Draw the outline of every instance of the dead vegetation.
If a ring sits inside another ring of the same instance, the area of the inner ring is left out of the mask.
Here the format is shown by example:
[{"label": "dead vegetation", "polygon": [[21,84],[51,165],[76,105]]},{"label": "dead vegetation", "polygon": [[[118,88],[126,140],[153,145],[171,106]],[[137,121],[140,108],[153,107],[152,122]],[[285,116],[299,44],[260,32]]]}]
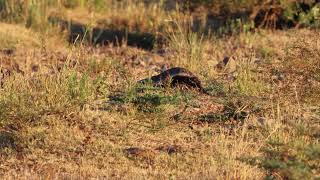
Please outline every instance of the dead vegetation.
[{"label": "dead vegetation", "polygon": [[[151,12],[152,7],[158,12],[150,22],[166,22],[162,32],[167,42],[161,47],[155,46],[148,50],[131,46],[127,43],[112,43],[93,46],[85,41],[86,36],[76,38],[76,43],[68,43],[68,34],[63,33],[60,28],[29,29],[20,24],[1,23],[0,34],[0,84],[0,176],[4,179],[46,178],[51,179],[59,178],[82,179],[94,178],[109,179],[213,179],[261,179],[265,178],[288,179],[311,179],[320,177],[319,141],[320,95],[319,30],[306,28],[283,31],[270,31],[266,30],[244,31],[245,24],[240,27],[235,26],[233,35],[223,36],[193,31],[191,18],[174,11],[167,15],[160,5],[147,6],[131,2],[132,6],[120,4],[111,12],[118,18],[134,21],[137,16],[141,23],[145,23],[143,18]],[[136,81],[161,73],[164,68],[181,66],[191,70],[200,79],[204,89],[209,95],[203,94],[191,88],[157,87],[150,84],[140,84]],[[87,11],[80,11],[84,18],[90,10],[96,18],[108,17],[108,12],[100,17],[97,6],[89,6],[94,8]],[[62,1],[72,8],[79,8],[78,1]],[[159,24],[147,28],[143,27],[141,31],[160,28]],[[90,26],[81,32],[90,33],[94,26]],[[121,13],[131,9],[131,15]],[[87,24],[86,20],[79,18],[80,23]],[[141,11],[137,11],[136,6],[141,7]],[[98,19],[91,18],[92,22]]]}]

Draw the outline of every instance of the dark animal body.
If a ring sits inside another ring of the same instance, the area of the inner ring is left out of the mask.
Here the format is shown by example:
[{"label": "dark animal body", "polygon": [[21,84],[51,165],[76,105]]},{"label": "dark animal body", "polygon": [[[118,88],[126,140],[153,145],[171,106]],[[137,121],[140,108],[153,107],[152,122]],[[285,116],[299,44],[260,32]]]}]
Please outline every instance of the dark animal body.
[{"label": "dark animal body", "polygon": [[171,87],[184,86],[196,89],[200,92],[203,93],[208,94],[204,89],[198,77],[197,77],[187,69],[179,67],[175,67],[164,71],[158,75],[152,76],[151,78],[147,78],[139,81],[137,82],[144,84],[150,82],[155,86],[162,87]]}]

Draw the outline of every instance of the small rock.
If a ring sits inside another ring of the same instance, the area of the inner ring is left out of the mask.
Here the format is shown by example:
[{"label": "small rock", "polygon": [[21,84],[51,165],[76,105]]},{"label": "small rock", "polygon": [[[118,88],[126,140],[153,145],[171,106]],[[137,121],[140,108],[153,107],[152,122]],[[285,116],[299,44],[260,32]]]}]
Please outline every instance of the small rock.
[{"label": "small rock", "polygon": [[11,71],[8,69],[2,69],[1,67],[0,72],[0,88],[3,88],[4,84],[4,80],[8,77],[11,76]]},{"label": "small rock", "polygon": [[262,117],[258,117],[260,118],[257,118],[257,122],[262,126],[265,126],[266,124],[266,119]]},{"label": "small rock", "polygon": [[218,63],[215,67],[220,70],[224,69],[229,60],[229,57],[225,57],[223,60]]},{"label": "small rock", "polygon": [[279,81],[283,81],[285,78],[284,74],[280,73],[279,73],[277,77],[277,78]]},{"label": "small rock", "polygon": [[164,49],[160,49],[156,52],[160,55],[164,55],[166,52],[166,50]]},{"label": "small rock", "polygon": [[173,52],[167,49],[159,49],[157,52],[158,55],[162,57],[166,57],[164,58],[169,57],[173,55]]},{"label": "small rock", "polygon": [[261,64],[263,62],[262,59],[258,58],[255,58],[254,61],[254,63],[259,64]]},{"label": "small rock", "polygon": [[180,151],[180,147],[179,147],[175,145],[169,145],[167,146],[163,146],[156,148],[156,150],[165,152],[169,154],[170,155],[174,153],[176,153]]},{"label": "small rock", "polygon": [[39,70],[39,65],[32,65],[31,68],[32,72],[38,72]]},{"label": "small rock", "polygon": [[136,147],[129,147],[131,148],[126,148],[125,151],[128,155],[131,155],[136,156],[142,153],[143,152],[145,151],[140,148]]},{"label": "small rock", "polygon": [[6,55],[13,55],[14,53],[14,49],[7,48],[5,49],[0,50],[0,52]]},{"label": "small rock", "polygon": [[19,64],[15,63],[14,63],[12,67],[14,71],[20,74],[24,75],[25,73],[25,72],[21,70]]},{"label": "small rock", "polygon": [[279,71],[275,72],[273,76],[272,75],[272,80],[277,81],[281,81],[285,80],[285,75],[281,72],[277,72]]},{"label": "small rock", "polygon": [[226,65],[225,71],[229,73],[232,73],[236,71],[237,67],[236,61],[232,58],[230,58]]},{"label": "small rock", "polygon": [[3,68],[0,69],[0,74],[1,76],[0,77],[5,78],[3,77],[7,77],[11,75],[11,71],[8,69],[3,69],[5,68],[1,69]]},{"label": "small rock", "polygon": [[155,157],[155,152],[153,150],[147,149],[143,149],[136,147],[132,147],[124,149],[124,151],[128,158],[135,160],[144,161],[148,163],[148,164],[152,164]]},{"label": "small rock", "polygon": [[217,64],[216,67],[217,69],[222,70],[228,73],[232,73],[236,71],[237,67],[236,60],[235,62],[234,58],[230,57],[225,57],[222,61]]},{"label": "small rock", "polygon": [[163,64],[161,67],[161,72],[163,72],[169,69],[169,66],[167,64]]},{"label": "small rock", "polygon": [[16,147],[15,136],[12,134],[8,132],[2,131],[0,131],[0,149],[9,148],[14,148]]}]

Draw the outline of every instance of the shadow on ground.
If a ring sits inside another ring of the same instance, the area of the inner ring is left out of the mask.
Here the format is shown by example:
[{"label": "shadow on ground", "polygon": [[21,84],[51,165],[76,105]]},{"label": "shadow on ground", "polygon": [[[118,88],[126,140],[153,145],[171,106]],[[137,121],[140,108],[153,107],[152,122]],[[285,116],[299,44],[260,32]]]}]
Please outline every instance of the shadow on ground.
[{"label": "shadow on ground", "polygon": [[0,131],[0,151],[6,148],[14,149],[16,147],[15,136],[11,133],[3,131]]},{"label": "shadow on ground", "polygon": [[147,50],[151,50],[157,45],[164,44],[164,39],[155,35],[156,34],[149,33],[129,32],[124,29],[106,29],[98,27],[93,27],[91,28],[84,24],[79,23],[75,22],[70,22],[60,19],[56,17],[50,17],[49,20],[51,23],[56,24],[60,26],[62,30],[68,30],[68,38],[70,43],[75,43],[75,41],[81,42],[84,41],[92,45],[106,45],[111,44],[116,45],[120,45],[127,44],[125,45],[136,47]]}]

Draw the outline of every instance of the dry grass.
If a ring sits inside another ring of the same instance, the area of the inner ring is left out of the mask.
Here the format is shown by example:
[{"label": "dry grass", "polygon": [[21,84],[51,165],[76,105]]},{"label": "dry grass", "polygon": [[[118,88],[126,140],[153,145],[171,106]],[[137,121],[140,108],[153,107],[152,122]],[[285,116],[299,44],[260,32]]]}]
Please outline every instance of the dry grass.
[{"label": "dry grass", "polygon": [[2,23],[0,24],[1,26],[0,32],[1,34],[0,39],[2,43],[1,44],[1,49],[8,48],[15,48],[20,49],[27,46],[28,47],[40,46],[40,42],[39,37],[33,37],[31,31],[24,28],[26,27],[22,26],[11,25],[3,23]]},{"label": "dry grass", "polygon": [[[169,41],[164,54],[158,54],[156,49],[152,52],[126,46],[118,47],[111,46],[94,48],[83,45],[66,45],[64,37],[54,31],[34,31],[19,25],[0,24],[0,46],[0,61],[2,69],[10,70],[11,75],[1,79],[4,84],[0,91],[0,176],[4,179],[58,179],[62,178],[79,179],[97,178],[108,179],[259,179],[267,178],[286,179],[320,178],[319,121],[320,117],[319,96],[319,53],[318,31],[304,29],[285,31],[273,31],[246,32],[226,37],[205,36],[190,31],[190,22],[174,19],[180,15],[170,16],[165,31]],[[136,81],[159,71],[162,65],[187,67],[200,76],[206,88],[213,96],[203,95],[193,91],[181,91],[174,89],[164,89],[137,85]],[[115,16],[125,19],[134,16],[144,22],[144,16],[153,12],[143,7],[141,11],[122,5],[118,12],[127,11],[131,12],[124,15],[113,10]],[[215,67],[226,56],[231,57],[234,64],[231,69],[231,63],[222,69]],[[160,25],[166,15],[153,14],[151,21]],[[147,27],[136,25],[147,31],[154,29],[158,25]],[[6,54],[4,49],[13,49],[13,54]],[[162,11],[158,6],[155,12]]]}]

